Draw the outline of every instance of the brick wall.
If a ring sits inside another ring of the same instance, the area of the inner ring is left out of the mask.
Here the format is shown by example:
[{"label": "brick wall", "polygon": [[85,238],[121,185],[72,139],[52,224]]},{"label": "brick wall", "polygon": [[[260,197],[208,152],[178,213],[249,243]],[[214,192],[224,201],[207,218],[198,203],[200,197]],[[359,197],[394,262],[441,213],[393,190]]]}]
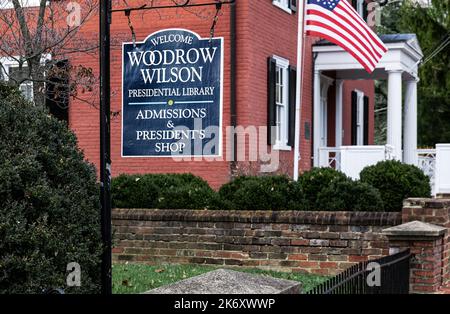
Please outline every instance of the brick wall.
[{"label": "brick wall", "polygon": [[134,262],[154,264],[163,263],[187,263],[267,268],[285,271],[305,271],[318,274],[336,274],[357,262],[387,255],[389,251],[387,238],[381,234],[382,230],[401,223],[401,213],[337,212],[283,212],[261,211],[202,211],[115,209],[113,213],[114,236],[115,240],[113,258],[115,262]]},{"label": "brick wall", "polygon": [[[403,222],[420,221],[433,224],[444,227],[450,230],[450,199],[409,199],[405,201],[402,213],[402,218]],[[450,283],[450,261],[449,257],[450,253],[450,237],[448,233],[443,239],[442,250],[442,267],[442,277],[446,282]]]}]

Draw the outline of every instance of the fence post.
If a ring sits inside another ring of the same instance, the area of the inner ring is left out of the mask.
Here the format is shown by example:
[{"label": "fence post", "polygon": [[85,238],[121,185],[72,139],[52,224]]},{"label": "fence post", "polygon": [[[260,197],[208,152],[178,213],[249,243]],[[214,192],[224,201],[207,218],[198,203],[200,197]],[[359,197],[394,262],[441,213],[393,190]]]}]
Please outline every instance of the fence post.
[{"label": "fence post", "polygon": [[[414,221],[420,221],[433,224],[444,227],[450,230],[450,199],[440,198],[442,199],[413,198],[405,200],[402,212],[402,223]],[[445,244],[444,253],[444,261],[446,266],[444,268],[444,278],[450,285],[450,240],[448,232],[447,235],[444,239]]]},{"label": "fence post", "polygon": [[410,266],[410,293],[430,293],[437,292],[444,283],[448,265],[445,258],[446,254],[446,245],[445,241],[447,234],[447,228],[418,221],[413,221],[401,225],[389,228],[383,230],[383,234],[387,236],[389,241],[390,254],[394,254],[403,249],[410,249],[413,256]]}]

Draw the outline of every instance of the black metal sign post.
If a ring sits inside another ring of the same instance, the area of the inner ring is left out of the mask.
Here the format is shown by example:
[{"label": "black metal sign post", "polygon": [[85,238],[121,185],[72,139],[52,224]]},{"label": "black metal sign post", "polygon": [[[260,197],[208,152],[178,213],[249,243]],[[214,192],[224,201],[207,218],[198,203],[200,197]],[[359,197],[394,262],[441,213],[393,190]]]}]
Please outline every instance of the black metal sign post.
[{"label": "black metal sign post", "polygon": [[100,0],[100,180],[101,188],[100,192],[101,202],[101,229],[103,245],[103,249],[101,275],[102,295],[108,295],[112,293],[112,258],[111,219],[111,197],[110,193],[111,173],[110,136],[110,37],[111,9],[111,0]]},{"label": "black metal sign post", "polygon": [[[100,0],[100,104],[100,179],[101,189],[100,193],[101,203],[101,231],[104,251],[102,257],[101,277],[102,295],[108,295],[112,294],[112,262],[111,215],[111,195],[110,191],[111,175],[110,122],[110,38],[111,13],[115,12],[124,12],[128,17],[132,11],[162,9],[189,7],[216,6],[218,12],[223,4],[234,4],[236,0],[214,0],[210,2],[196,3],[191,3],[191,0],[179,0],[179,4],[175,3],[170,5],[160,6],[145,5],[138,7],[134,7],[120,8],[112,10],[111,4],[111,0]],[[217,20],[215,19],[213,23],[213,28]]]}]

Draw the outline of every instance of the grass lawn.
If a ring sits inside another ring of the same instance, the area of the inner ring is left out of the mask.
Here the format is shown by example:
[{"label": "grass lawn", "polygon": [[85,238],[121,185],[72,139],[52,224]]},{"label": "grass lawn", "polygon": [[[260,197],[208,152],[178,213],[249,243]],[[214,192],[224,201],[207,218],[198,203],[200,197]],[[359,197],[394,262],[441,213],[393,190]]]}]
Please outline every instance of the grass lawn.
[{"label": "grass lawn", "polygon": [[[112,276],[113,284],[113,294],[131,294],[144,292],[158,287],[179,281],[184,279],[202,274],[223,267],[219,267],[198,265],[167,265],[151,266],[140,264],[114,264]],[[327,277],[308,274],[279,272],[256,269],[239,269],[239,271],[264,275],[279,278],[303,282],[305,292],[306,291],[321,283],[327,279]]]}]

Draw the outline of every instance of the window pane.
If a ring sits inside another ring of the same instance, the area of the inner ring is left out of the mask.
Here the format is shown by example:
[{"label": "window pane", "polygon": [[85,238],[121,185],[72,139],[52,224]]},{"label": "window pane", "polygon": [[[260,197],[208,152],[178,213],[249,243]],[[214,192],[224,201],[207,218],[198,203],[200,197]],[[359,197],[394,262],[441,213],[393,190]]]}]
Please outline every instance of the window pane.
[{"label": "window pane", "polygon": [[277,111],[276,122],[279,123],[281,122],[281,113],[282,107],[278,105],[277,106]]},{"label": "window pane", "polygon": [[284,86],[282,85],[280,85],[280,103],[284,105]]},{"label": "window pane", "polygon": [[282,150],[287,143],[288,125],[288,63],[283,59],[281,60],[277,60],[276,75],[276,116],[275,120],[276,124],[276,141]]},{"label": "window pane", "polygon": [[27,84],[21,84],[19,88],[26,99],[31,100],[33,100],[33,85],[29,83],[25,83]]},{"label": "window pane", "polygon": [[24,66],[23,65],[21,69],[17,66],[13,66],[9,67],[9,79],[15,81],[19,82],[29,77],[28,68],[29,67]]}]

